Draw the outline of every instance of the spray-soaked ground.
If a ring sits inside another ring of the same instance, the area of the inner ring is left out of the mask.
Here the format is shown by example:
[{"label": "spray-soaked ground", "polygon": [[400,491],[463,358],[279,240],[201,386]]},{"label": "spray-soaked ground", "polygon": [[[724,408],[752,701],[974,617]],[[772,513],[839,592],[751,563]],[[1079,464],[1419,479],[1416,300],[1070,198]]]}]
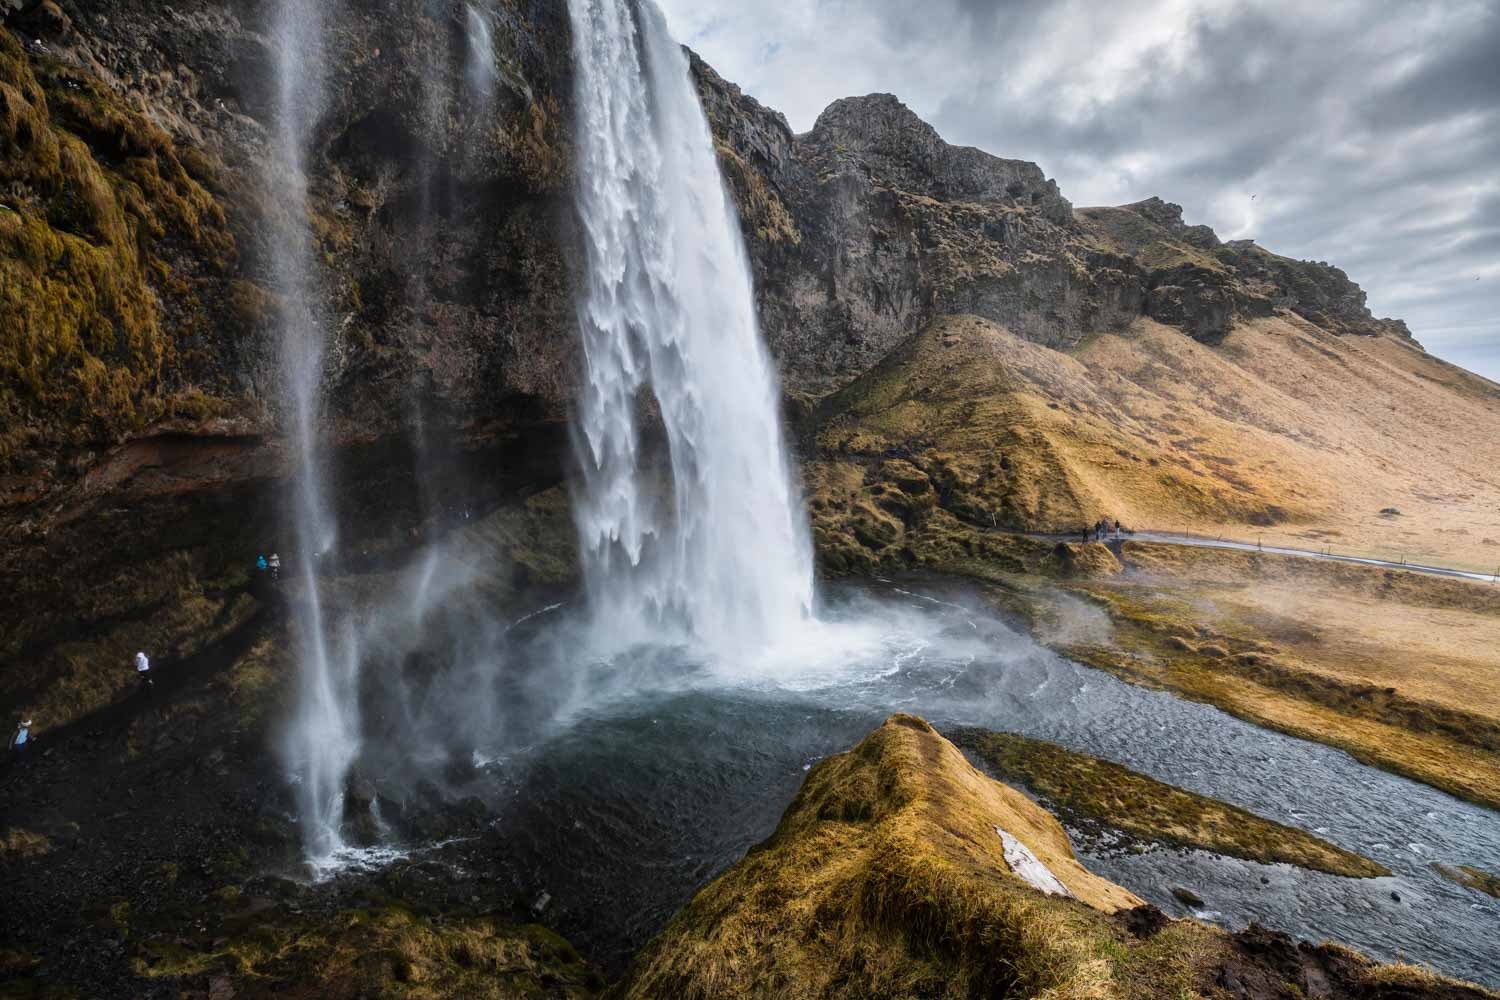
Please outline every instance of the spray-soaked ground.
[{"label": "spray-soaked ground", "polygon": [[1500,904],[1436,875],[1432,862],[1465,863],[1500,871],[1500,815],[1361,764],[1340,751],[1263,730],[1205,706],[1121,682],[1047,652],[941,582],[845,591],[829,601],[824,626],[810,630],[788,654],[769,654],[750,664],[705,664],[683,649],[642,649],[601,661],[559,607],[528,621],[510,636],[508,680],[491,693],[503,704],[502,739],[479,751],[481,793],[496,811],[499,854],[480,863],[525,899],[542,901],[543,917],[607,965],[617,965],[649,938],[694,891],[770,833],[814,761],[850,747],[894,710],[919,713],[938,726],[977,725],[1050,739],[1317,834],[1387,865],[1393,877],[1357,880],[1168,849],[1081,855],[1091,867],[1173,914],[1185,913],[1169,890],[1187,885],[1207,900],[1201,916],[1237,928],[1253,920],[1315,941],[1332,937],[1384,960],[1411,959],[1480,982],[1500,983]]}]

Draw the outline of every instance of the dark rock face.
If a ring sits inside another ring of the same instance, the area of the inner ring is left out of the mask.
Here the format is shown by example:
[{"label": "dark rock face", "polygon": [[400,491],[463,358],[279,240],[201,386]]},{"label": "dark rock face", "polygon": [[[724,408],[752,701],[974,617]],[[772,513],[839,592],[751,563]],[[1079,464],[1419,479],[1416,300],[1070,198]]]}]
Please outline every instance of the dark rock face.
[{"label": "dark rock face", "polygon": [[1039,342],[1066,348],[1094,330],[1121,327],[1141,312],[1145,290],[1129,257],[1099,252],[1082,239],[1068,203],[1037,166],[946,144],[931,127],[889,94],[845,99],[831,104],[807,135],[794,136],[782,115],[764,108],[694,56],[692,63],[730,190],[739,207],[755,273],[763,330],[790,390],[819,394],[848,383],[937,315],[966,312],[985,316]]},{"label": "dark rock face", "polygon": [[[288,544],[280,500],[288,466],[278,433],[281,400],[273,235],[285,217],[269,170],[277,127],[271,1],[194,0],[166,5],[144,0],[23,0],[0,9],[0,420],[0,592],[6,595],[0,650],[25,667],[0,674],[0,704],[26,703],[81,662],[93,670],[124,641],[187,651],[207,629],[233,626],[232,597],[248,557]],[[514,487],[541,488],[560,478],[566,443],[558,434],[573,381],[573,318],[567,263],[572,243],[569,34],[563,3],[489,4],[498,77],[492,93],[479,94],[467,79],[466,5],[458,0],[341,0],[327,8],[325,102],[306,155],[314,263],[328,345],[323,374],[334,486],[351,550],[409,536],[458,488],[477,514]],[[56,653],[67,641],[105,644],[84,658]],[[103,687],[77,703],[110,696]]]},{"label": "dark rock face", "polygon": [[755,270],[763,328],[789,389],[818,394],[848,383],[937,316],[961,313],[980,315],[1040,344],[1068,349],[1090,333],[1121,328],[1143,313],[1207,343],[1222,340],[1237,317],[1262,316],[1282,307],[1334,332],[1405,335],[1404,324],[1370,317],[1362,291],[1334,267],[1279,257],[1251,244],[1222,244],[1209,227],[1185,225],[1179,206],[1154,198],[1118,209],[1074,209],[1036,165],[950,144],[892,95],[878,94],[835,101],[806,135],[794,136],[782,116],[759,105],[694,56],[692,64],[732,195],[738,203]]},{"label": "dark rock face", "polygon": [[1120,208],[1084,208],[1077,213],[1078,223],[1101,244],[1132,256],[1143,270],[1147,290],[1145,314],[1209,344],[1223,339],[1236,318],[1254,318],[1285,309],[1332,332],[1347,334],[1411,336],[1403,321],[1373,318],[1365,303],[1365,293],[1342,271],[1323,262],[1298,261],[1274,254],[1245,239],[1221,243],[1210,227],[1185,225],[1180,206],[1155,197]]}]

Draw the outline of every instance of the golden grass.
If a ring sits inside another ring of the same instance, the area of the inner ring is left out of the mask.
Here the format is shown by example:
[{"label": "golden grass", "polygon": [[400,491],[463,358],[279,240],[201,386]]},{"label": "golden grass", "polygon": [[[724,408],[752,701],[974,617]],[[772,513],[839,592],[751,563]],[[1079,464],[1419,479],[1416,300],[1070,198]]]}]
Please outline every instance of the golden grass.
[{"label": "golden grass", "polygon": [[1434,869],[1444,876],[1462,885],[1485,893],[1500,900],[1500,877],[1469,865],[1450,866],[1434,863]]},{"label": "golden grass", "polygon": [[[1163,920],[1153,932],[1130,931],[1134,896],[1078,866],[1057,820],[1021,794],[978,773],[955,747],[919,718],[897,714],[853,749],[814,766],[774,834],[693,898],[639,956],[610,997],[694,1000],[854,998],[1093,998],[1097,1000],[1177,1000],[1221,997],[1220,970],[1275,972],[1255,944],[1194,920]],[[1320,982],[1340,995],[1361,995],[1348,986],[1391,984],[1412,990],[1411,996],[1491,996],[1414,967],[1379,967],[1338,945],[1299,950],[1286,943],[1309,967],[1293,974],[1301,983]],[[1078,898],[1045,895],[1008,871],[996,827],[1023,841]]]},{"label": "golden grass", "polygon": [[[1110,913],[1139,901],[1078,865],[1058,822],[1024,796],[983,776],[922,720],[897,714],[854,749],[815,766],[773,836],[694,898],[645,951],[614,995],[625,997],[735,998],[740,997],[1181,997],[1216,946],[1216,932],[1190,921],[1175,922],[1146,944],[1119,929]],[[1045,896],[1009,872],[996,826],[1021,839],[1079,899]]]},{"label": "golden grass", "polygon": [[[0,31],[0,185],[5,205],[0,221],[0,468],[16,458],[23,449],[48,441],[74,444],[114,438],[173,408],[163,381],[178,360],[177,344],[214,331],[193,276],[175,272],[165,257],[167,243],[191,249],[196,268],[215,274],[233,263],[236,249],[221,206],[178,157],[171,138],[90,73],[46,56],[30,60],[12,33]],[[199,155],[193,163],[210,180],[207,162]]]},{"label": "golden grass", "polygon": [[1114,763],[1043,741],[1008,733],[968,730],[953,734],[955,741],[1003,778],[1020,782],[1067,818],[1089,817],[1142,839],[1196,848],[1267,864],[1283,862],[1318,871],[1352,877],[1375,877],[1391,874],[1382,865],[1305,832],[1260,817],[1239,808],[1158,781]]},{"label": "golden grass", "polygon": [[[1388,337],[1337,337],[1294,317],[1271,317],[1238,326],[1215,348],[1145,319],[1126,333],[1092,336],[1071,356],[1031,343],[974,316],[940,318],[867,374],[822,403],[817,455],[807,470],[810,497],[851,509],[850,497],[889,510],[883,466],[897,459],[926,474],[939,507],[973,527],[1073,531],[1104,516],[1138,528],[1222,534],[1300,547],[1488,569],[1500,566],[1500,535],[1491,513],[1500,503],[1500,485],[1489,472],[1500,465],[1500,389]],[[834,521],[825,534],[853,571],[859,569]],[[843,532],[878,552],[883,545]]]}]

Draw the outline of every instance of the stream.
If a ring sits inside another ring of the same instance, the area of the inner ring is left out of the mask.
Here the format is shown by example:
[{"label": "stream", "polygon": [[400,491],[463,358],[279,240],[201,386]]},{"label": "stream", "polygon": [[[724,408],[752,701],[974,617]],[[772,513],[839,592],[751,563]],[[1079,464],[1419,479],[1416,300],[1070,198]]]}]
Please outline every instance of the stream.
[{"label": "stream", "polygon": [[484,863],[521,896],[536,900],[537,913],[608,968],[618,968],[700,887],[770,833],[814,762],[851,747],[894,710],[920,714],[938,727],[979,726],[1048,739],[1315,834],[1386,865],[1390,878],[1350,879],[1188,850],[1156,848],[1137,854],[1074,837],[1084,863],[1176,917],[1190,914],[1170,890],[1185,885],[1206,901],[1195,916],[1237,929],[1252,921],[1313,941],[1336,940],[1382,960],[1412,960],[1481,983],[1500,985],[1500,902],[1439,876],[1432,863],[1465,864],[1500,872],[1500,815],[1358,762],[1342,751],[1256,727],[1213,708],[1126,683],[1052,653],[1008,626],[962,584],[929,580],[839,589],[826,598],[820,624],[783,657],[773,652],[750,663],[715,661],[678,647],[644,647],[593,661],[570,630],[566,608],[550,607],[518,629],[506,659],[531,666],[513,673],[499,697],[509,706],[503,739],[475,754],[503,854]]}]

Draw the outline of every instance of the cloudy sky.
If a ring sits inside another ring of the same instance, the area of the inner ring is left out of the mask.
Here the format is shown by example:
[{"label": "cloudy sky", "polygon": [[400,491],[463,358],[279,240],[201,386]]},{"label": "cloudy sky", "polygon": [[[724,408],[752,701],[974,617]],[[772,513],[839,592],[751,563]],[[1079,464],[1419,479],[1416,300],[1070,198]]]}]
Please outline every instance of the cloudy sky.
[{"label": "cloudy sky", "polygon": [[1432,3],[1169,0],[659,0],[675,33],[721,72],[805,131],[833,98],[880,91],[895,93],[950,141],[1038,162],[1076,205],[1121,204],[1156,194],[1183,205],[1187,222],[1212,225],[1222,238],[1252,237],[1276,253],[1335,262],[1366,289],[1375,314],[1402,317],[1432,352],[1500,381],[1500,0],[1455,0]]}]

